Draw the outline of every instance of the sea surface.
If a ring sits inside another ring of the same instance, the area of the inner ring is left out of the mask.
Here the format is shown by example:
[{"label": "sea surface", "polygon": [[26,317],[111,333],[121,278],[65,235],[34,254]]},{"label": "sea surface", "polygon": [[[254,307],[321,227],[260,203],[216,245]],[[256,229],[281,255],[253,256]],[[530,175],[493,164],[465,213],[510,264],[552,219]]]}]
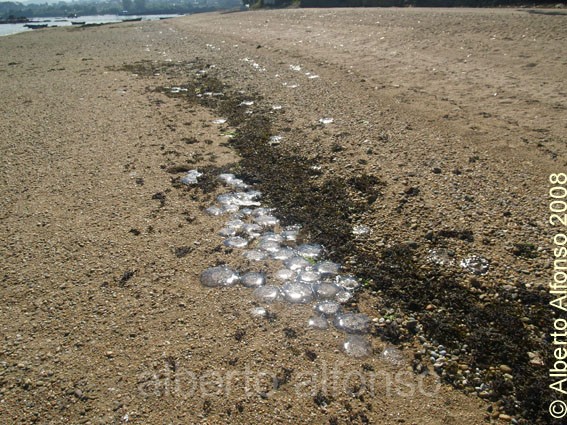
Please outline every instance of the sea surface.
[{"label": "sea surface", "polygon": [[[97,24],[121,22],[130,19],[138,18],[141,16],[105,15],[95,15],[91,16],[80,16],[76,18],[50,17],[32,19],[34,20],[28,24],[48,24],[48,27],[71,26],[73,22],[84,22],[87,24]],[[0,24],[0,36],[5,36],[27,31],[33,31],[25,26],[26,24],[23,23],[19,24]],[[144,15],[141,20],[155,20],[173,17],[179,15]],[[44,29],[42,29],[34,31],[41,31]]]}]

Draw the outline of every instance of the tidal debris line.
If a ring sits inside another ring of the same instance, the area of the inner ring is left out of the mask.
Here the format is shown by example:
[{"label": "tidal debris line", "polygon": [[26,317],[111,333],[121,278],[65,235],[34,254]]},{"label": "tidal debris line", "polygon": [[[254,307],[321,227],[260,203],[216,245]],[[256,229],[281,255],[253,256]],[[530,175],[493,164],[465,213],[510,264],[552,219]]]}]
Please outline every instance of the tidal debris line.
[{"label": "tidal debris line", "polygon": [[[337,300],[335,290],[353,294],[352,300],[356,301],[356,292],[348,291],[336,281],[318,280],[316,284],[302,280],[317,270],[310,260],[298,254],[299,246],[269,239],[272,233],[278,238],[298,224],[307,238],[325,248],[326,260],[343,266],[345,271],[379,296],[383,307],[399,320],[387,320],[370,330],[372,335],[393,343],[422,344],[414,354],[413,367],[416,373],[429,373],[431,366],[447,382],[469,393],[474,393],[499,405],[501,410],[533,422],[538,421],[552,398],[541,363],[548,352],[548,341],[542,340],[536,330],[550,322],[547,296],[521,289],[511,294],[493,287],[486,290],[498,296],[487,303],[482,301],[446,267],[455,260],[447,255],[443,242],[448,238],[474,240],[471,230],[434,229],[415,240],[378,248],[368,246],[366,229],[357,221],[375,202],[379,202],[386,184],[380,176],[361,174],[346,177],[324,176],[316,160],[304,157],[299,149],[282,143],[282,138],[272,131],[271,115],[285,113],[285,105],[261,106],[263,97],[233,90],[215,77],[215,67],[197,59],[192,62],[141,62],[122,68],[146,78],[159,74],[182,80],[177,86],[153,89],[165,95],[208,107],[221,117],[216,124],[236,129],[226,133],[228,145],[238,152],[242,160],[233,169],[223,170],[224,175],[233,172],[237,190],[248,190],[248,184],[262,195],[262,204],[277,210],[277,217],[259,205],[236,205],[242,195],[228,194],[207,211],[213,214],[236,213],[221,231],[226,246],[242,250],[247,259],[260,261],[271,259],[287,261],[293,258],[300,263],[298,271],[286,263],[279,275],[284,284],[278,286],[267,284],[267,276],[240,276],[237,271],[215,270],[233,283],[255,288],[255,295],[272,302],[282,298],[291,303],[297,300],[323,303],[330,300],[347,309],[351,300]],[[457,263],[474,277],[490,271],[490,260],[473,254]],[[333,306],[321,303],[307,325],[313,328],[326,329]],[[343,348],[347,353],[367,355],[365,340],[355,333],[349,337]],[[206,176],[197,186],[208,193],[224,180],[200,169]],[[419,248],[430,247],[429,256],[418,256]],[[252,314],[262,316],[268,310],[259,306]],[[335,311],[333,323],[339,330],[342,325]],[[527,317],[534,326],[525,326],[522,319]],[[210,270],[203,278],[212,283]],[[239,217],[242,207],[251,209]],[[274,232],[274,226],[281,226],[280,233]]]}]

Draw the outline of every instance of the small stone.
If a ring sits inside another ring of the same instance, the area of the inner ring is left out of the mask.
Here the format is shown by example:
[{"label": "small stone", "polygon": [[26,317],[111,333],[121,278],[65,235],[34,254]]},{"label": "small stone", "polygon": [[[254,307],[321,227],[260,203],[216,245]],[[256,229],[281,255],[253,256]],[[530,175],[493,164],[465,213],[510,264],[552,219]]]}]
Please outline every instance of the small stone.
[{"label": "small stone", "polygon": [[512,372],[512,368],[504,364],[499,366],[501,372],[509,374]]}]

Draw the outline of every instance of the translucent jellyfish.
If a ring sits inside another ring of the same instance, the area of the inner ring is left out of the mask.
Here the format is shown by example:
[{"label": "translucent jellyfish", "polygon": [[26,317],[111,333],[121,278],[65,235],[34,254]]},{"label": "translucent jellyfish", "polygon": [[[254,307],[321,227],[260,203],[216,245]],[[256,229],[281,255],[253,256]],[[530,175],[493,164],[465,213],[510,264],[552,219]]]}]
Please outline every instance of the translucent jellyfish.
[{"label": "translucent jellyfish", "polygon": [[328,282],[322,282],[313,286],[314,292],[318,299],[327,300],[335,299],[336,295],[342,290],[336,284]]},{"label": "translucent jellyfish", "polygon": [[248,208],[242,208],[231,217],[234,219],[242,219],[248,217],[251,213],[252,210]]},{"label": "translucent jellyfish", "polygon": [[296,278],[296,273],[293,271],[289,269],[280,269],[275,273],[275,277],[280,280],[285,281],[290,281]]},{"label": "translucent jellyfish", "polygon": [[206,209],[205,210],[206,213],[213,216],[218,216],[222,214],[223,214],[223,210],[220,208],[215,206],[211,206]]},{"label": "translucent jellyfish", "polygon": [[260,215],[262,216],[255,217],[254,221],[259,225],[263,227],[273,227],[279,224],[279,219],[273,216],[269,215]]},{"label": "translucent jellyfish", "polygon": [[253,190],[248,190],[246,193],[246,195],[249,199],[256,200],[261,198],[262,197],[262,193],[261,191]]},{"label": "translucent jellyfish", "polygon": [[281,298],[280,288],[275,286],[267,285],[265,286],[259,287],[254,290],[253,295],[258,299],[264,302],[269,303],[277,301]]},{"label": "translucent jellyfish", "polygon": [[315,270],[316,270],[323,276],[330,276],[338,274],[339,271],[341,266],[339,264],[329,261],[321,261],[315,265]]},{"label": "translucent jellyfish", "polygon": [[428,250],[427,260],[431,263],[436,264],[442,266],[450,266],[454,264],[454,260],[452,257],[451,253],[448,249],[442,248],[432,249]]},{"label": "translucent jellyfish", "polygon": [[370,229],[368,226],[362,225],[354,225],[352,231],[353,235],[364,235],[370,233]]},{"label": "translucent jellyfish", "polygon": [[345,313],[336,315],[334,320],[334,324],[336,328],[343,331],[347,333],[358,334],[363,334],[368,332],[370,327],[370,320],[368,316],[364,314],[356,313]]},{"label": "translucent jellyfish", "polygon": [[262,227],[257,224],[253,223],[246,223],[243,227],[243,231],[251,238],[255,238],[260,236],[261,235]]},{"label": "translucent jellyfish", "polygon": [[292,283],[287,283],[282,286],[282,293],[286,301],[292,303],[302,304],[311,302],[313,299],[313,293],[312,289],[310,285],[303,284],[295,282],[290,282]]},{"label": "translucent jellyfish", "polygon": [[259,243],[266,242],[276,242],[281,243],[283,240],[282,236],[276,233],[272,232],[265,232],[259,239]]},{"label": "translucent jellyfish", "polygon": [[235,175],[230,173],[222,173],[217,177],[225,183],[229,184],[230,182],[231,181],[235,179]]},{"label": "translucent jellyfish", "polygon": [[320,275],[318,272],[311,270],[303,270],[298,273],[298,281],[304,283],[311,284],[316,283],[320,279]]},{"label": "translucent jellyfish", "polygon": [[297,271],[298,270],[303,269],[311,265],[310,264],[305,258],[298,256],[294,256],[284,261],[284,265],[291,270]]},{"label": "translucent jellyfish", "polygon": [[216,287],[231,286],[236,284],[240,280],[238,273],[232,269],[224,265],[220,266],[209,268],[202,272],[200,279],[201,284],[208,287]]},{"label": "translucent jellyfish", "polygon": [[288,259],[297,255],[297,253],[294,249],[287,247],[281,247],[280,249],[272,253],[272,258],[276,259],[277,260],[284,261]]},{"label": "translucent jellyfish", "polygon": [[382,352],[382,353],[381,357],[388,362],[395,365],[400,365],[404,363],[405,361],[403,355],[400,350],[395,347],[391,345],[388,345]]},{"label": "translucent jellyfish", "polygon": [[297,250],[299,254],[300,255],[306,258],[308,258],[313,259],[318,257],[322,254],[323,248],[321,245],[317,244],[303,244],[298,247]]},{"label": "translucent jellyfish", "polygon": [[222,214],[227,213],[234,213],[238,212],[240,207],[238,205],[232,204],[224,204],[226,205],[222,205],[221,210]]},{"label": "translucent jellyfish", "polygon": [[243,254],[246,259],[253,261],[262,261],[268,258],[268,254],[266,252],[259,250],[253,249],[255,250],[245,250]]},{"label": "translucent jellyfish", "polygon": [[357,335],[350,335],[344,342],[342,346],[343,351],[349,356],[359,358],[368,356],[372,354],[372,347],[369,341],[365,338],[361,336]]},{"label": "translucent jellyfish", "polygon": [[286,227],[281,233],[282,236],[284,240],[288,241],[292,241],[292,242],[297,240],[299,233],[299,227],[297,226],[289,226],[291,227]]},{"label": "translucent jellyfish", "polygon": [[461,267],[465,268],[474,274],[479,275],[486,274],[489,270],[489,261],[485,258],[478,256],[472,256],[461,261]]},{"label": "translucent jellyfish", "polygon": [[235,231],[239,231],[242,230],[245,223],[241,220],[239,219],[235,219],[226,223],[225,225],[227,228],[231,228],[235,230]]},{"label": "translucent jellyfish", "polygon": [[255,200],[254,196],[250,196],[247,192],[230,192],[232,193],[227,193],[217,196],[217,201],[224,205],[231,205],[248,207],[251,206],[258,206],[262,204]]},{"label": "translucent jellyfish", "polygon": [[251,316],[256,317],[261,317],[259,318],[266,317],[268,314],[267,310],[263,307],[255,307],[250,310],[250,312]]},{"label": "translucent jellyfish", "polygon": [[281,248],[279,243],[274,241],[262,241],[258,244],[258,248],[269,253],[274,253],[280,250],[280,248]]},{"label": "translucent jellyfish", "polygon": [[270,215],[274,210],[270,208],[259,207],[252,210],[252,216],[257,217],[268,215]]},{"label": "translucent jellyfish", "polygon": [[248,244],[248,240],[242,237],[238,236],[233,236],[235,237],[230,237],[228,238],[223,242],[225,246],[233,248],[245,248]]},{"label": "translucent jellyfish", "polygon": [[352,292],[348,291],[343,289],[338,292],[335,297],[336,301],[340,303],[345,303],[352,299],[353,295]]},{"label": "translucent jellyfish", "polygon": [[248,287],[260,287],[265,285],[266,281],[266,277],[264,273],[260,272],[249,272],[241,276],[240,282],[243,286]]},{"label": "translucent jellyfish", "polygon": [[339,276],[338,280],[337,281],[338,285],[339,285],[345,289],[351,291],[356,289],[361,286],[359,282],[358,282],[354,276],[347,275],[345,276]]},{"label": "translucent jellyfish", "polygon": [[198,183],[198,177],[200,177],[204,174],[196,170],[189,170],[185,176],[181,178],[180,182],[186,185],[193,185]]},{"label": "translucent jellyfish", "polygon": [[307,323],[307,327],[313,329],[323,330],[328,329],[328,322],[326,318],[322,316],[314,316],[310,318],[309,318]]},{"label": "translucent jellyfish", "polygon": [[324,301],[317,303],[314,308],[316,312],[320,314],[329,317],[327,316],[332,316],[336,314],[340,311],[341,307],[342,306],[338,303],[333,301]]},{"label": "translucent jellyfish", "polygon": [[235,236],[236,234],[236,230],[232,228],[227,227],[223,227],[219,232],[219,236],[220,235],[224,237],[228,237]]}]

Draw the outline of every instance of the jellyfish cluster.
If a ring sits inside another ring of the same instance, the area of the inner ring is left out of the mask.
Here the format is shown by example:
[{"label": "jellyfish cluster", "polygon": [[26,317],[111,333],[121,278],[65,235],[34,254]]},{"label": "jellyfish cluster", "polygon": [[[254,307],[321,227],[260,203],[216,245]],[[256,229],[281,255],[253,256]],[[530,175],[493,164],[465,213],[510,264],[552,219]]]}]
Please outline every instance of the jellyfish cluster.
[{"label": "jellyfish cluster", "polygon": [[[267,317],[269,304],[279,302],[291,305],[306,304],[312,305],[314,311],[305,324],[308,329],[323,330],[333,326],[347,335],[342,347],[347,356],[360,357],[372,354],[371,344],[365,336],[370,331],[371,319],[365,314],[349,312],[343,308],[361,285],[355,276],[341,273],[341,265],[326,259],[324,247],[316,243],[306,243],[300,239],[300,225],[282,226],[273,209],[264,207],[261,202],[262,193],[254,189],[233,174],[222,174],[217,177],[233,191],[221,194],[216,199],[217,203],[206,209],[207,214],[228,217],[219,233],[225,246],[237,250],[253,264],[258,264],[257,270],[242,273],[226,265],[215,266],[204,270],[200,276],[201,285],[208,287],[226,287],[236,285],[251,289],[252,296],[265,306],[253,308],[250,313],[256,317]],[[276,264],[277,271],[268,274],[262,270],[262,262]]]}]

